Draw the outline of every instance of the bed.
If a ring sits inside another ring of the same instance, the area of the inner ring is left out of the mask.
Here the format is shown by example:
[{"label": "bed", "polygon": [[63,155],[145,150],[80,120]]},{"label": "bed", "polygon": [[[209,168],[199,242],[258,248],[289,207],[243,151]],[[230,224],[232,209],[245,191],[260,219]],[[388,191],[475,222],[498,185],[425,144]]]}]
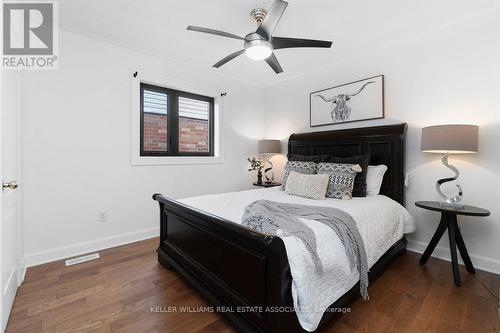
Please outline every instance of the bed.
[{"label": "bed", "polygon": [[[160,245],[158,249],[158,260],[165,268],[174,269],[186,279],[242,332],[305,332],[304,328],[293,309],[297,291],[293,284],[292,271],[285,244],[282,238],[270,236],[245,227],[237,223],[241,207],[257,198],[264,197],[276,201],[285,200],[283,192],[275,188],[264,190],[260,189],[229,194],[224,194],[180,200],[169,199],[159,194],[152,195],[160,207]],[[345,210],[355,217],[360,202],[366,203],[371,200],[372,207],[388,202],[404,205],[404,140],[407,124],[392,125],[333,131],[293,134],[289,137],[288,152],[292,154],[350,156],[367,153],[371,154],[371,164],[384,164],[388,166],[381,188],[381,195],[367,200],[361,198],[352,200]],[[407,242],[403,234],[407,231],[398,232],[397,237],[389,237],[384,246],[375,248],[383,248],[383,253],[371,252],[369,279],[373,280],[394,257],[405,250]],[[359,296],[359,284],[354,284],[351,288],[335,296],[335,302],[327,307],[332,310],[323,313],[319,324],[314,327],[318,331],[339,312],[335,310],[345,308]],[[235,209],[224,208],[223,202]],[[331,199],[332,204],[341,200]]]}]

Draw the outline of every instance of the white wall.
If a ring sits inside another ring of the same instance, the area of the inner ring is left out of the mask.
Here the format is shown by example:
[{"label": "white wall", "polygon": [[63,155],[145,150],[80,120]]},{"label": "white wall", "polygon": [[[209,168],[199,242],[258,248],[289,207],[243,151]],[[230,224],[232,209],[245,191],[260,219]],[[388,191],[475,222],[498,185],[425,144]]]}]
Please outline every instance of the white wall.
[{"label": "white wall", "polygon": [[[454,156],[449,160],[458,167],[462,173],[459,183],[464,186],[465,202],[490,209],[493,214],[488,218],[462,218],[460,224],[469,251],[476,266],[500,273],[500,227],[498,199],[500,192],[500,93],[500,23],[497,11],[490,12],[400,41],[375,50],[369,50],[358,56],[265,89],[265,102],[267,125],[266,137],[284,139],[294,132],[324,130],[402,122],[408,122],[406,169],[412,175],[406,198],[408,209],[416,219],[417,232],[407,237],[412,240],[410,247],[418,251],[423,251],[434,232],[438,221],[438,215],[415,207],[414,202],[418,200],[439,200],[434,186],[435,180],[451,174],[440,162],[438,155],[420,153],[420,132],[422,127],[435,124],[467,123],[480,125],[480,153],[472,156]],[[385,74],[385,85],[386,119],[341,125],[309,128],[309,92],[379,74]],[[448,240],[445,236],[435,254],[448,259]],[[455,193],[452,185],[449,189]]]},{"label": "white wall", "polygon": [[[23,147],[25,255],[27,264],[31,265],[155,235],[158,231],[158,206],[150,196],[156,192],[175,198],[249,188],[251,175],[247,171],[246,157],[256,154],[256,140],[262,137],[262,118],[259,114],[261,89],[238,81],[227,79],[209,69],[187,70],[188,66],[66,32],[61,32],[60,67],[57,71],[24,72],[22,80],[23,88]],[[219,88],[227,92],[223,109],[223,138],[225,142],[225,162],[221,164],[197,165],[130,166],[130,72],[131,68],[139,68],[174,79]],[[109,222],[98,222],[100,212],[108,212]]]},{"label": "white wall", "polygon": [[[150,197],[157,191],[175,198],[249,188],[250,176],[245,158],[255,154],[255,141],[262,137],[285,139],[293,132],[375,125],[403,121],[408,123],[406,166],[412,178],[407,193],[407,205],[417,222],[417,232],[409,236],[412,248],[421,252],[434,232],[437,222],[436,214],[415,208],[414,201],[439,199],[434,189],[434,181],[449,174],[436,155],[424,154],[419,150],[420,129],[426,125],[452,123],[471,123],[480,125],[480,154],[472,156],[456,156],[450,160],[461,170],[466,202],[491,209],[492,217],[479,219],[463,218],[460,224],[473,261],[477,267],[500,273],[500,224],[497,217],[500,211],[497,205],[500,183],[500,158],[497,147],[500,142],[500,96],[498,92],[500,73],[500,25],[497,12],[489,12],[373,50],[271,87],[260,88],[224,77],[210,69],[188,70],[189,66],[66,32],[61,33],[60,70],[23,73],[23,149],[25,254],[28,266],[157,234],[157,205]],[[164,75],[220,88],[228,92],[224,105],[225,164],[204,165],[130,166],[130,72],[131,68],[141,68]],[[309,109],[308,100],[310,91],[382,73],[386,79],[386,119],[310,129],[308,125]],[[435,254],[448,257],[446,236]],[[96,222],[103,211],[110,215],[107,223]],[[284,164],[285,158],[274,158],[277,169]]]}]

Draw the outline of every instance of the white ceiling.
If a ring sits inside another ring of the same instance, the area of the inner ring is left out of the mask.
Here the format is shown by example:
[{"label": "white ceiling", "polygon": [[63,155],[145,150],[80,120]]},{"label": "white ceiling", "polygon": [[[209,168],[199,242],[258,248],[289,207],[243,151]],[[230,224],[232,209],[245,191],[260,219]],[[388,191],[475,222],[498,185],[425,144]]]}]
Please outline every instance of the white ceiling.
[{"label": "white ceiling", "polygon": [[275,32],[275,36],[332,40],[334,46],[330,49],[297,49],[277,50],[276,54],[285,72],[277,75],[262,61],[255,62],[243,55],[218,69],[211,68],[214,63],[229,54],[242,48],[242,41],[194,32],[186,31],[188,25],[202,26],[230,32],[242,36],[257,28],[249,16],[250,10],[257,7],[269,8],[272,0],[126,0],[61,0],[60,5],[60,24],[63,29],[98,39],[109,41],[134,49],[142,50],[197,67],[205,67],[223,74],[261,86],[267,86],[324,66],[340,60],[418,33],[429,31],[466,18],[479,12],[497,7],[498,0],[401,0],[289,0],[289,5]]}]

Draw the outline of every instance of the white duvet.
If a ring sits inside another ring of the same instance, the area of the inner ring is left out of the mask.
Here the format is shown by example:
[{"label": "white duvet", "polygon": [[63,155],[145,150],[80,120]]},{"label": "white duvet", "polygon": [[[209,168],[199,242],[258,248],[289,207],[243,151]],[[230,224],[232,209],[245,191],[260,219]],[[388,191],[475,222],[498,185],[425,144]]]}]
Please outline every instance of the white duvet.
[{"label": "white duvet", "polygon": [[[406,209],[398,203],[391,199],[382,195],[371,196],[349,200],[330,199],[322,200],[314,200],[286,194],[280,187],[265,189],[259,189],[228,193],[201,196],[179,200],[183,203],[240,224],[246,206],[257,200],[264,199],[280,202],[301,204],[305,205],[334,207],[343,210],[351,215],[356,222],[365,246],[369,268],[397,241],[405,234],[413,232],[415,228],[414,220]],[[355,270],[351,271],[344,249],[335,232],[324,224],[309,220],[303,220],[314,232],[317,244],[317,251],[324,269],[322,274],[316,272],[313,262],[303,243],[293,236],[283,237],[293,280],[292,285],[292,295],[300,324],[306,331],[315,331],[322,317],[324,310],[355,285],[359,279],[359,273]]]}]

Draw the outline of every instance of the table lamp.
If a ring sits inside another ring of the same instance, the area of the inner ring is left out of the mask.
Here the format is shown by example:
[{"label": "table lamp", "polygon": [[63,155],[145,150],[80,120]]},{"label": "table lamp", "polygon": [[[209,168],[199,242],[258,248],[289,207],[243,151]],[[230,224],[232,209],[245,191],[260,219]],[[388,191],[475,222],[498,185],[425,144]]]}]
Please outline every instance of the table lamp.
[{"label": "table lamp", "polygon": [[266,155],[266,159],[269,166],[264,170],[264,175],[266,179],[266,183],[272,183],[274,180],[274,174],[272,170],[273,166],[271,159],[272,154],[277,154],[281,153],[281,140],[271,140],[262,140],[258,141],[258,153]]},{"label": "table lamp", "polygon": [[479,127],[475,125],[439,125],[426,127],[422,129],[421,152],[444,154],[441,160],[444,165],[455,173],[454,177],[439,179],[436,184],[436,189],[439,194],[445,201],[441,205],[450,206],[457,208],[463,208],[463,205],[459,204],[463,197],[462,187],[457,185],[459,193],[453,197],[448,197],[440,190],[441,184],[458,179],[459,175],[458,169],[448,163],[448,158],[449,154],[456,154],[477,153],[478,149],[478,139]]}]

